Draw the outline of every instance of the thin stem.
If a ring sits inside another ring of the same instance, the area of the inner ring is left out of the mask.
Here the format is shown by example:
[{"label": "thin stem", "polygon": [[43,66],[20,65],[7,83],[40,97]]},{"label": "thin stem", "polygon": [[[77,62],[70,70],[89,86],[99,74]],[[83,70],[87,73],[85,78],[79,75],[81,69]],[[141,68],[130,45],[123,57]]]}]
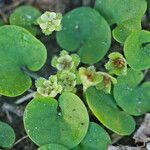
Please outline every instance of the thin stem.
[{"label": "thin stem", "polygon": [[35,79],[35,80],[39,78],[41,76],[39,76],[35,73],[31,72],[27,67],[23,67],[21,68],[23,72],[30,76],[31,78]]},{"label": "thin stem", "polygon": [[16,141],[12,147],[11,148],[15,146],[21,142],[22,141],[28,138],[27,134],[26,136],[25,136],[21,138],[17,141]]},{"label": "thin stem", "polygon": [[33,97],[34,93],[33,91],[32,93],[30,93],[27,95],[22,97],[15,102],[15,104],[21,104],[27,101]]}]

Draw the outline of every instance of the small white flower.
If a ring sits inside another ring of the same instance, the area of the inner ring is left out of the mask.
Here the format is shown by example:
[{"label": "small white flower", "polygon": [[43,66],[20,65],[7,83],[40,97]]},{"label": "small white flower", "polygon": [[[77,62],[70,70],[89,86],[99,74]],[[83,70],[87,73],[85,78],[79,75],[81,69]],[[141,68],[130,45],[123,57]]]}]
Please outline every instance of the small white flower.
[{"label": "small white flower", "polygon": [[49,35],[54,31],[60,31],[62,27],[61,22],[62,18],[62,14],[61,13],[49,12],[47,11],[39,17],[37,21],[37,22],[42,30],[42,31],[45,35]]}]

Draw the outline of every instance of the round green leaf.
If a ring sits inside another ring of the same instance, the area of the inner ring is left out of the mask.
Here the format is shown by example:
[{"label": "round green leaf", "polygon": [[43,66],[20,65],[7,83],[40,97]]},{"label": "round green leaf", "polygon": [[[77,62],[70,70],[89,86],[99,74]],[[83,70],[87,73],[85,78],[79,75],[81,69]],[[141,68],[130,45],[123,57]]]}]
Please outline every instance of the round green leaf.
[{"label": "round green leaf", "polygon": [[114,29],[112,33],[113,33],[113,36],[115,40],[121,43],[124,43],[128,36],[133,32],[141,30],[141,21],[135,18],[134,19],[130,19],[125,21],[121,23]]},{"label": "round green leaf", "polygon": [[117,134],[124,135],[128,135],[132,133],[134,131],[135,127],[135,122],[132,117],[125,112],[124,112],[119,109],[114,101],[113,97],[109,94],[106,94],[102,91],[97,90],[95,87],[90,87],[86,92],[86,96],[87,102],[94,115],[96,116],[98,120],[108,128],[113,131],[117,133]]},{"label": "round green leaf", "polygon": [[130,114],[133,115],[137,116],[145,113],[146,112],[150,111],[150,82],[146,82],[141,85],[138,84],[142,81],[143,77],[143,74],[139,71],[135,71],[130,69],[129,68],[127,76],[118,77],[117,81],[118,81],[114,88],[114,96],[117,103],[121,108]]},{"label": "round green leaf", "polygon": [[49,98],[42,97],[34,99],[30,102],[26,108],[24,116],[24,123],[26,131],[29,136],[32,140],[34,142],[38,145],[40,146],[49,143],[53,143],[60,144],[70,149],[78,145],[82,140],[85,136],[87,132],[89,123],[89,119],[88,114],[86,108],[80,98],[78,97],[74,94],[68,92],[64,92],[59,98],[58,103],[55,99],[48,97]]},{"label": "round green leaf", "polygon": [[29,5],[22,5],[24,6],[17,7],[11,15],[9,19],[11,25],[15,25],[20,26],[25,28],[29,31],[34,35],[36,35],[37,31],[37,30],[36,26],[33,25],[37,23],[36,22],[37,19],[41,14],[39,10]]},{"label": "round green leaf", "polygon": [[141,30],[142,31],[135,32],[130,35],[127,39],[124,46],[124,50],[125,56],[127,60],[127,62],[130,66],[132,68],[136,70],[142,70],[150,68],[150,33],[149,31]]},{"label": "round green leaf", "polygon": [[48,144],[44,145],[37,149],[40,150],[68,150],[68,149],[61,145],[55,144]]},{"label": "round green leaf", "polygon": [[62,48],[72,52],[73,51],[74,53],[74,51],[78,53],[80,57],[82,62],[85,63],[92,64],[97,62],[104,57],[110,46],[111,40],[111,32],[109,26],[102,16],[95,10],[91,8],[85,7],[81,7],[71,11],[64,16],[62,21],[62,25],[63,27],[61,31],[57,33],[57,40],[59,44]]},{"label": "round green leaf", "polygon": [[11,128],[13,127],[11,127],[7,124],[0,121],[0,147],[5,148],[12,146],[12,145],[15,141],[15,134],[13,129]]},{"label": "round green leaf", "polygon": [[110,25],[115,24],[113,23],[119,24],[125,21],[133,18],[137,18],[141,19],[141,18],[144,14],[146,10],[147,6],[147,4],[145,0],[96,0],[95,5],[96,10],[98,10],[103,17],[107,20]]},{"label": "round green leaf", "polygon": [[87,134],[80,144],[76,147],[71,150],[106,150],[107,145],[111,144],[111,141],[109,136],[107,132],[101,127],[97,124],[93,122],[91,122],[89,126],[89,128]]},{"label": "round green leaf", "polygon": [[44,64],[46,60],[46,49],[44,45],[26,30],[20,27],[12,25],[10,26],[7,25],[5,26],[0,27],[0,58],[1,62],[0,65],[0,94],[7,96],[17,96],[23,93],[28,89],[29,89],[32,83],[31,78],[22,71],[22,67],[25,67],[32,71],[36,71],[40,69]]}]

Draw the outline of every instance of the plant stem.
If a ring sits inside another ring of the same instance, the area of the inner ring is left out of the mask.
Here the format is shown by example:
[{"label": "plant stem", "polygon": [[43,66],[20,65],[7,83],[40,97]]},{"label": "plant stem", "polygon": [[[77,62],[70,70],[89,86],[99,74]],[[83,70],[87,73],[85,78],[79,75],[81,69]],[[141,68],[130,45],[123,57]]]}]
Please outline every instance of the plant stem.
[{"label": "plant stem", "polygon": [[30,93],[27,95],[22,97],[15,102],[15,104],[21,104],[33,97],[34,93],[33,91],[32,93]]},{"label": "plant stem", "polygon": [[39,76],[35,73],[31,72],[27,67],[23,67],[21,68],[23,72],[30,76],[31,78],[35,79],[35,80],[39,78],[41,76]]}]

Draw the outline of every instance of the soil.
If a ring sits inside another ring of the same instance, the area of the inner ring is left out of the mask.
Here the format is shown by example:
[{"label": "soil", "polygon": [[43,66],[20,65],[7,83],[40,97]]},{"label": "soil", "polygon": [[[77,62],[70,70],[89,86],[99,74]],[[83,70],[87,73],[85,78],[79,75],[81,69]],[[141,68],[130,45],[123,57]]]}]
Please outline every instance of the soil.
[{"label": "soil", "polygon": [[[30,100],[19,105],[15,104],[16,101],[20,98],[30,93],[32,91],[27,91],[27,92],[20,96],[19,97],[11,98],[3,96],[0,96],[0,120],[8,123],[14,128],[16,135],[16,141],[19,140],[11,149],[12,150],[35,150],[38,148],[37,147],[26,135],[23,124],[23,112],[27,104]],[[4,20],[7,25],[8,23],[8,18],[12,11],[17,7],[24,4],[28,4],[34,6],[40,10],[44,12],[46,10],[54,11],[59,12],[65,13],[74,8],[85,5],[85,6],[89,6],[93,7],[94,1],[95,0],[0,0],[0,17]],[[37,38],[41,40],[45,45],[47,49],[48,53],[48,58],[46,63],[43,68],[39,71],[36,73],[40,76],[47,78],[52,74],[55,73],[55,69],[50,66],[50,62],[52,57],[54,54],[58,54],[61,49],[57,44],[55,38],[55,33],[50,36],[39,35]],[[116,140],[115,145],[123,145],[136,146],[136,145],[133,139],[133,135],[122,137],[121,136],[120,140]],[[143,19],[142,23],[143,29],[150,30],[150,14],[149,7]],[[112,44],[109,53],[113,51],[118,51],[122,53],[123,48],[124,47],[112,39]],[[95,65],[98,70],[104,71],[104,65],[107,60],[107,56],[105,58]],[[144,117],[145,116],[141,116],[139,117],[135,117],[137,125],[137,129],[140,126],[143,121]],[[98,120],[94,117],[90,111],[91,110],[88,110],[90,115],[91,120],[96,122],[100,124]],[[148,70],[146,74],[144,80],[150,80],[150,73]],[[78,94],[81,98],[81,89],[79,86],[78,92],[79,90]],[[107,129],[106,130],[112,135],[112,139],[114,137],[113,133]],[[36,87],[32,86],[30,90],[37,90],[34,88]],[[33,86],[34,85],[34,81],[33,79]]]}]

